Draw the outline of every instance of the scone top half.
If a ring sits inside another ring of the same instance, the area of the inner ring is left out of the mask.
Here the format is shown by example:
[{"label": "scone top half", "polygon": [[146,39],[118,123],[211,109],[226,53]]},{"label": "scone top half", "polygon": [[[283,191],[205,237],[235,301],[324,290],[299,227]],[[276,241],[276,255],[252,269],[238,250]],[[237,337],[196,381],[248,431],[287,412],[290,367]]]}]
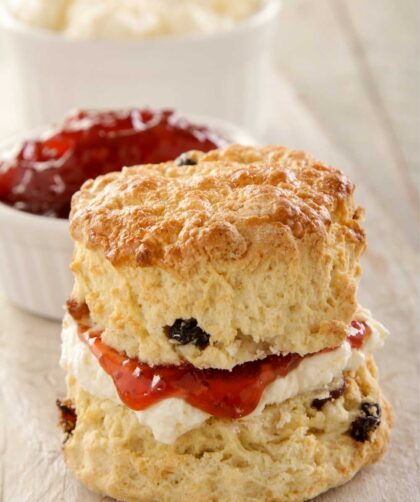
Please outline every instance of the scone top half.
[{"label": "scone top half", "polygon": [[359,259],[365,247],[365,234],[360,224],[362,212],[353,201],[354,185],[339,170],[317,162],[304,153],[277,147],[252,148],[235,145],[205,154],[193,152],[175,162],[126,168],[120,173],[112,173],[87,182],[72,200],[71,233],[76,243],[72,266],[75,284],[70,303],[76,311],[86,304],[92,324],[101,328],[104,342],[149,364],[178,364],[187,360],[197,367],[230,368],[240,363],[273,354],[293,352],[303,355],[340,345],[357,309],[356,292],[360,272]]}]

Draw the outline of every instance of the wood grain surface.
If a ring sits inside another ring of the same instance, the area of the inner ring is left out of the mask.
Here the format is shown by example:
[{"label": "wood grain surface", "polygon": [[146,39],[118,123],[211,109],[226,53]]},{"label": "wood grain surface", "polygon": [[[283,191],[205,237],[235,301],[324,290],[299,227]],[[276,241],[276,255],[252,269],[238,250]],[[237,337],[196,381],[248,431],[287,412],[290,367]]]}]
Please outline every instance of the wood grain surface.
[{"label": "wood grain surface", "polygon": [[[395,408],[396,423],[389,451],[381,462],[362,471],[349,483],[318,498],[318,502],[413,502],[419,500],[420,348],[418,286],[418,209],[415,179],[418,158],[416,103],[416,66],[414,46],[416,42],[415,1],[361,0],[296,0],[286,3],[275,45],[275,62],[267,83],[268,125],[263,141],[307,149],[323,160],[339,166],[357,182],[356,197],[366,207],[366,224],[370,245],[363,261],[364,271],[359,298],[392,332],[382,352],[377,355],[383,389]],[[60,324],[37,318],[15,308],[0,294],[0,500],[7,502],[91,502],[105,499],[85,490],[65,468],[61,453],[61,435],[57,425],[55,398],[64,396],[64,373],[58,366]],[[13,130],[11,105],[2,98],[0,109],[9,111],[0,117],[0,136]],[[0,90],[7,80],[7,69],[0,69]]]}]

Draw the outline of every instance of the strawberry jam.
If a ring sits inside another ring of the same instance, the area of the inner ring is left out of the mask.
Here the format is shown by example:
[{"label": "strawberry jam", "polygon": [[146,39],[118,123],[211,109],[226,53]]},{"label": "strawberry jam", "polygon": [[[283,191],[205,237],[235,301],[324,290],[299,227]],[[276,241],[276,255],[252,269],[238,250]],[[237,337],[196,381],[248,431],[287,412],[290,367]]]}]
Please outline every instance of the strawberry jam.
[{"label": "strawberry jam", "polygon": [[0,200],[18,209],[36,214],[64,218],[68,218],[71,198],[86,180],[113,171],[121,170],[123,166],[129,166],[148,163],[157,163],[172,160],[189,150],[207,151],[226,145],[227,141],[217,134],[202,126],[193,125],[172,111],[157,111],[133,109],[126,111],[108,112],[80,111],[66,118],[61,128],[36,139],[26,140],[13,157],[0,161]]},{"label": "strawberry jam", "polygon": [[[241,418],[255,410],[266,387],[279,377],[284,377],[306,357],[297,354],[273,355],[261,360],[251,361],[234,367],[231,371],[218,369],[199,369],[188,363],[177,366],[173,365],[151,367],[135,358],[130,358],[102,342],[100,332],[79,326],[79,336],[89,347],[107,374],[111,376],[122,402],[130,408],[136,410],[143,410],[165,398],[174,397],[183,399],[191,405],[214,416],[228,418]],[[352,346],[360,347],[365,337],[370,334],[370,329],[366,323],[358,321],[357,333],[350,335],[348,339]]]},{"label": "strawberry jam", "polygon": [[348,340],[351,345],[353,349],[360,349],[363,344],[366,337],[370,335],[372,331],[370,327],[366,322],[362,321],[352,321],[351,326],[351,332],[348,336]]}]

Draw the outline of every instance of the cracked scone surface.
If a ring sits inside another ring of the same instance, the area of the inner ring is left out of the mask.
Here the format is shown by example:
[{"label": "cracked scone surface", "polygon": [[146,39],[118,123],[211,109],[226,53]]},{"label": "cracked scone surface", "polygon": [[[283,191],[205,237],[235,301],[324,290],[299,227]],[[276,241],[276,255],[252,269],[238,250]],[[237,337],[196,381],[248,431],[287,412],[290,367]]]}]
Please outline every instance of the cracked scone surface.
[{"label": "cracked scone surface", "polygon": [[[235,421],[212,418],[201,427],[182,435],[174,445],[165,445],[155,441],[147,428],[140,425],[130,410],[113,402],[94,398],[80,388],[75,380],[70,377],[68,381],[69,395],[77,410],[77,425],[65,445],[65,458],[68,465],[78,478],[92,490],[123,500],[141,502],[163,502],[177,500],[201,500],[205,502],[300,502],[347,481],[363,466],[377,461],[387,447],[392,419],[391,408],[382,395],[377,382],[377,372],[373,360],[369,359],[366,365],[346,376],[346,390],[343,396],[327,404],[319,411],[310,405],[315,394],[309,394],[291,399],[281,404],[267,407],[261,415]],[[353,440],[347,432],[360,411],[360,403],[366,401],[380,403],[382,410],[381,424],[373,433],[369,440],[363,443]]]},{"label": "cracked scone surface", "polygon": [[[191,154],[197,164],[180,166],[175,163],[141,166],[110,174],[87,182],[73,199],[71,217],[71,232],[76,244],[72,268],[76,281],[72,296],[75,301],[87,303],[94,324],[104,330],[103,339],[107,343],[150,364],[178,364],[185,359],[198,367],[230,368],[239,363],[280,352],[296,352],[302,355],[340,344],[357,308],[356,291],[360,273],[359,258],[365,247],[365,235],[361,225],[362,211],[354,205],[353,196],[354,186],[339,170],[319,163],[305,153],[278,147],[251,148],[235,145],[223,150],[203,154],[196,152]],[[207,349],[170,344],[164,329],[180,319],[197,319],[198,325],[211,336]]]}]

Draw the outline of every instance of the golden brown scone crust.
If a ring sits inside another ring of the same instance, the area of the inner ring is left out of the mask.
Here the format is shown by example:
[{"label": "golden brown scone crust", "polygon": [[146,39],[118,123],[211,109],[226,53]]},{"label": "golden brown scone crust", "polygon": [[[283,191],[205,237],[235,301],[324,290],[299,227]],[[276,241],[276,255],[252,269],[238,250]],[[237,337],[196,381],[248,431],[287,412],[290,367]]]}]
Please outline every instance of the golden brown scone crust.
[{"label": "golden brown scone crust", "polygon": [[213,262],[238,260],[250,254],[270,256],[284,246],[293,247],[294,242],[311,234],[313,245],[324,240],[335,222],[350,243],[363,249],[366,234],[359,225],[360,213],[355,207],[352,196],[355,186],[338,170],[316,161],[305,153],[278,147],[253,148],[234,145],[224,150],[207,153],[194,153],[198,164],[191,166],[177,166],[175,162],[127,168],[121,173],[111,173],[86,182],[72,200],[71,231],[73,238],[92,249],[101,249],[114,265],[126,263],[138,267],[159,266],[189,273],[196,269],[203,257]]},{"label": "golden brown scone crust", "polygon": [[[114,347],[151,364],[178,364],[185,359],[198,367],[230,368],[241,362],[280,352],[310,353],[340,344],[357,308],[356,291],[360,273],[359,258],[365,247],[365,235],[360,223],[362,211],[354,205],[352,183],[338,170],[315,161],[306,154],[279,147],[252,148],[235,145],[221,151],[193,154],[199,164],[190,166],[178,166],[174,163],[136,167],[88,181],[74,197],[71,218],[71,233],[77,242],[72,267],[76,281],[72,298],[88,304],[93,323],[104,330],[103,340]],[[204,351],[191,344],[184,346],[171,344],[165,334],[165,326],[170,326],[179,318],[197,320],[199,326],[210,335],[210,344]]]},{"label": "golden brown scone crust", "polygon": [[[391,407],[382,395],[377,380],[377,371],[372,359],[365,366],[346,376],[347,388],[344,395],[335,401],[325,404],[320,412],[311,405],[314,393],[291,399],[281,404],[267,407],[261,415],[238,421],[213,418],[204,425],[181,436],[174,445],[166,445],[156,442],[147,428],[139,424],[134,414],[128,409],[112,402],[96,399],[81,389],[73,378],[68,378],[69,395],[75,404],[77,412],[77,425],[64,447],[66,463],[79,479],[92,490],[122,500],[141,502],[171,502],[175,500],[199,500],[205,502],[298,502],[309,499],[324,491],[349,481],[359,469],[366,465],[377,461],[386,449],[393,420]],[[366,401],[378,403],[382,406],[382,423],[365,443],[354,441],[348,433],[351,423],[358,415],[361,403]]]}]

